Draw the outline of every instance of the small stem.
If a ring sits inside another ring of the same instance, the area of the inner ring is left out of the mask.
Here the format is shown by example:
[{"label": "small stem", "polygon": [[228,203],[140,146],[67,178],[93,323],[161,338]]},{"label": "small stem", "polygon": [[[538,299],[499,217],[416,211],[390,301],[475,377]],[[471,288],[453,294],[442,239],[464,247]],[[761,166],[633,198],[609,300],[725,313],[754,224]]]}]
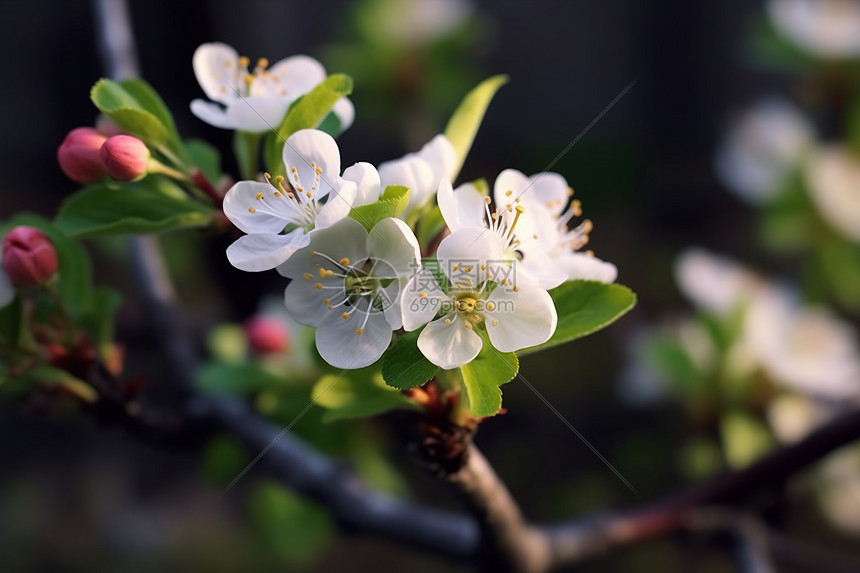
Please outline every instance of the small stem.
[{"label": "small stem", "polygon": [[202,171],[196,167],[192,169],[190,174],[192,182],[209,197],[216,206],[220,207],[223,201],[223,197],[213,185]]},{"label": "small stem", "polygon": [[147,165],[147,171],[150,173],[154,173],[161,174],[176,180],[184,182],[191,182],[191,180],[187,174],[172,168],[151,157]]},{"label": "small stem", "polygon": [[234,136],[233,146],[242,179],[247,180],[252,180],[256,179],[259,169],[258,162],[259,148],[261,139],[261,135],[257,133],[237,131]]}]

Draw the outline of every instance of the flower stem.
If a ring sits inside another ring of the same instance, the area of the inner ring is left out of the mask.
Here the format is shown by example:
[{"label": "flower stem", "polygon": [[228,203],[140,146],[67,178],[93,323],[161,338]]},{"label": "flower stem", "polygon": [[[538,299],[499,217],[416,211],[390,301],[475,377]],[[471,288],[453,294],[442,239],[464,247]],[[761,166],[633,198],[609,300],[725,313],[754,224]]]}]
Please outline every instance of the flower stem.
[{"label": "flower stem", "polygon": [[259,168],[258,163],[259,147],[261,139],[261,135],[256,133],[237,131],[234,137],[233,146],[242,179],[248,180],[252,180],[256,179]]}]

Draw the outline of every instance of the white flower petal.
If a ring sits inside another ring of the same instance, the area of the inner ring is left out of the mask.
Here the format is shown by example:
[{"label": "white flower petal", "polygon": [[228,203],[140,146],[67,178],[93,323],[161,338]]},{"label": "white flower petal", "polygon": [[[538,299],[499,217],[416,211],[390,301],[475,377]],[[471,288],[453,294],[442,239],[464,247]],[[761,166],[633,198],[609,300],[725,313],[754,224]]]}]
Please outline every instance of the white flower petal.
[{"label": "white flower petal", "polygon": [[[288,312],[296,321],[307,326],[317,327],[330,315],[339,316],[343,313],[344,307],[334,307],[345,299],[343,278],[331,276],[320,278],[318,274],[309,272],[304,276],[295,277],[285,290],[284,303]],[[324,288],[316,288],[319,284]],[[329,306],[333,307],[330,311]]]},{"label": "white flower petal", "polygon": [[401,159],[381,163],[378,169],[382,192],[390,185],[400,185],[409,188],[410,192],[407,210],[400,216],[403,217],[416,207],[421,205],[435,192],[433,171],[426,161],[414,156],[408,156]]},{"label": "white flower petal", "polygon": [[[518,292],[514,292],[513,288],[499,286],[489,295],[484,315],[490,341],[497,350],[504,352],[510,352],[546,342],[554,333],[557,323],[557,315],[552,299],[546,291],[536,285],[517,277]],[[494,308],[490,311],[490,302]]]},{"label": "white flower petal", "polygon": [[276,130],[285,116],[292,100],[284,97],[249,96],[247,97],[238,97],[227,104],[226,113],[233,129],[241,131],[258,133]]},{"label": "white flower petal", "polygon": [[715,255],[702,249],[690,248],[681,253],[674,265],[675,281],[682,293],[696,305],[708,311],[723,315],[735,309],[741,304],[747,303],[764,288],[762,281],[749,271],[733,260]]},{"label": "white flower petal", "polygon": [[811,197],[824,219],[845,236],[856,241],[860,241],[860,158],[850,151],[840,147],[830,147],[818,151],[808,163],[806,176]]},{"label": "white flower petal", "polygon": [[0,308],[1,308],[12,302],[15,296],[15,290],[7,275],[0,268]]},{"label": "white flower petal", "polygon": [[543,289],[553,289],[569,279],[563,267],[560,260],[549,256],[542,252],[536,250],[526,255],[523,259],[516,264],[516,271],[518,275],[524,277],[534,282]]},{"label": "white flower petal", "polygon": [[379,260],[373,275],[383,278],[394,278],[400,276],[409,276],[415,273],[420,267],[420,249],[417,239],[409,226],[401,220],[394,218],[386,218],[377,223],[370,231],[368,239],[369,250],[373,258]]},{"label": "white flower petal", "polygon": [[461,185],[454,191],[449,181],[443,179],[439,186],[437,193],[437,200],[440,210],[447,225],[453,232],[464,227],[485,227],[485,213],[486,209],[484,197],[474,185],[468,183]]},{"label": "white flower petal", "polygon": [[435,190],[443,180],[452,181],[456,175],[455,171],[457,160],[456,153],[449,139],[440,133],[434,137],[431,141],[424,145],[420,151],[416,153],[417,157],[425,161],[429,166],[433,174],[433,181],[430,186],[431,190]]},{"label": "white flower petal", "polygon": [[223,209],[225,214],[232,223],[243,232],[251,234],[256,233],[268,233],[279,234],[290,221],[288,213],[272,201],[263,202],[256,199],[260,192],[268,199],[273,194],[273,189],[269,184],[253,181],[239,181],[226,194],[223,201]]},{"label": "white flower petal", "polygon": [[442,308],[443,301],[449,300],[429,270],[424,269],[412,277],[403,288],[399,299],[403,325],[405,331],[412,331],[431,321]]},{"label": "white flower petal", "polygon": [[[302,192],[313,192],[317,199],[322,198],[332,190],[332,186],[340,176],[340,154],[337,144],[330,135],[322,131],[310,129],[298,131],[290,136],[285,143],[283,151],[283,158],[287,173],[286,177],[290,184],[297,188],[302,186]],[[316,191],[312,189],[318,176],[320,185]],[[315,167],[321,169],[321,173],[317,175]]]},{"label": "white flower petal", "polygon": [[305,273],[316,275],[320,268],[336,270],[336,266],[327,259],[317,253],[328,256],[335,261],[339,261],[345,258],[349,259],[350,264],[360,266],[368,259],[367,242],[367,233],[363,226],[352,218],[347,217],[342,219],[330,227],[309,232],[310,241],[307,247],[296,253],[284,264],[278,267],[278,272],[284,276],[295,279],[303,277]]},{"label": "white flower petal", "polygon": [[337,191],[329,194],[325,204],[320,210],[315,219],[315,229],[323,229],[329,227],[342,219],[346,218],[353,206],[357,190],[354,181],[337,180]]},{"label": "white flower petal", "polygon": [[[417,346],[428,360],[441,368],[448,370],[464,365],[474,359],[482,349],[482,340],[471,327],[467,328],[465,321],[454,313],[450,313],[447,317],[433,321],[426,326],[419,336]],[[451,321],[446,324],[446,320]]]},{"label": "white flower petal", "polygon": [[569,201],[570,195],[570,187],[564,177],[556,173],[545,172],[530,177],[528,190],[523,195],[522,200],[534,202],[543,205],[551,212],[557,216],[563,212]]},{"label": "white flower petal", "polygon": [[287,95],[294,100],[307,93],[326,78],[326,72],[321,63],[312,57],[304,55],[296,55],[281,60],[272,65],[266,72],[278,78],[276,83],[287,90]]},{"label": "white flower petal", "polygon": [[383,303],[383,312],[392,330],[400,329],[403,325],[402,313],[400,306],[401,287],[407,281],[396,280],[382,289],[385,296]]},{"label": "white flower petal", "polygon": [[[227,103],[236,96],[235,90],[239,88],[239,80],[238,53],[231,47],[223,43],[204,43],[196,49],[192,59],[193,69],[198,82],[209,99],[223,103]],[[208,122],[205,118],[197,116],[204,120]]]},{"label": "white flower petal", "polygon": [[499,239],[494,233],[485,228],[465,227],[454,232],[441,241],[437,250],[437,259],[443,270],[452,282],[457,282],[458,276],[466,267],[470,268],[468,276],[476,284],[480,284],[486,277],[485,269],[481,269],[480,265],[487,265],[491,262],[499,263],[502,259]]},{"label": "white flower petal", "polygon": [[530,183],[529,179],[520,171],[513,169],[506,169],[499,174],[496,179],[494,185],[494,200],[497,206],[503,207],[508,203],[512,203],[516,198],[521,197],[528,188]]},{"label": "white flower petal", "polygon": [[344,97],[335,102],[332,110],[340,121],[340,126],[339,131],[342,132],[349,128],[353,124],[355,116],[355,109],[353,104],[348,98]]},{"label": "white flower petal", "polygon": [[201,99],[196,99],[191,102],[190,107],[191,112],[199,119],[212,126],[224,129],[234,129],[233,119],[228,116],[225,108],[218,104],[205,101]]},{"label": "white flower petal", "polygon": [[351,317],[345,320],[338,316],[327,317],[319,327],[316,333],[316,346],[323,359],[334,367],[348,369],[355,369],[369,366],[378,360],[389,345],[392,335],[392,330],[383,314],[377,311],[371,312],[366,321],[363,313],[356,311]]},{"label": "white flower petal", "polygon": [[597,281],[607,283],[613,283],[617,277],[617,268],[614,264],[583,253],[571,253],[558,259],[558,264],[565,274],[567,280],[583,279]]},{"label": "white flower petal", "polygon": [[285,235],[269,234],[249,234],[239,238],[227,248],[226,254],[231,264],[238,269],[250,272],[257,272],[272,269],[287,261],[296,251],[306,246],[309,242],[309,236],[301,229],[297,229]]},{"label": "white flower petal", "polygon": [[342,177],[347,180],[355,182],[357,186],[357,195],[353,207],[371,204],[378,201],[381,193],[379,173],[374,166],[366,162],[358,162],[345,170]]},{"label": "white flower petal", "polygon": [[816,55],[827,58],[840,58],[857,56],[860,52],[860,3],[850,0],[768,0],[767,5],[768,15],[774,25],[781,33],[800,46]]}]

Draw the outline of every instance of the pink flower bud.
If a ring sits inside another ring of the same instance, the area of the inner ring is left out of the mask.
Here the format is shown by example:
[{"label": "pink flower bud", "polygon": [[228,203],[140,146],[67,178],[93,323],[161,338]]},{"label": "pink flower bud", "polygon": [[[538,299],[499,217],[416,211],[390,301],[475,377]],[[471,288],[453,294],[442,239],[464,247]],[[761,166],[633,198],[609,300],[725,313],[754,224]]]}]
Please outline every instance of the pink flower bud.
[{"label": "pink flower bud", "polygon": [[288,352],[290,347],[290,334],[288,328],[280,321],[270,318],[262,316],[250,318],[245,324],[245,331],[249,346],[253,352],[261,354]]},{"label": "pink flower bud", "polygon": [[106,138],[94,129],[86,127],[80,127],[70,131],[59,147],[57,153],[58,162],[62,170],[70,179],[83,184],[91,183],[101,180],[106,173],[100,157],[100,149]]},{"label": "pink flower bud", "polygon": [[139,179],[145,176],[147,172],[147,167],[150,157],[150,152],[144,143],[136,137],[128,135],[116,135],[107,139],[102,146],[100,151],[102,163],[110,176],[119,181],[131,181]]},{"label": "pink flower bud", "polygon": [[3,239],[2,244],[2,268],[13,284],[20,286],[31,286],[42,284],[55,275],[58,267],[58,257],[54,246],[48,237],[36,228],[24,226],[18,226],[9,231]]}]

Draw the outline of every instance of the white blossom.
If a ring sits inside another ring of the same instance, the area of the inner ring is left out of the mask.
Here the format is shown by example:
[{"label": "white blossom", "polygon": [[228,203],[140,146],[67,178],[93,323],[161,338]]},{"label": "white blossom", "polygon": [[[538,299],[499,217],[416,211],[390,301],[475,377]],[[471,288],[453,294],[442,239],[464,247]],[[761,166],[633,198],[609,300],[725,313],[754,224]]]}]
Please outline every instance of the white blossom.
[{"label": "white blossom", "polygon": [[415,209],[424,205],[431,199],[442,181],[451,181],[456,174],[457,165],[456,154],[452,144],[445,136],[440,134],[424,145],[419,152],[406,154],[400,159],[384,162],[378,167],[382,190],[389,186],[400,185],[410,189],[408,207],[399,217],[404,218]]},{"label": "white blossom", "polygon": [[500,264],[496,258],[492,234],[478,227],[467,227],[455,231],[441,242],[437,252],[437,259],[450,284],[446,291],[426,268],[412,277],[403,290],[400,301],[404,330],[412,331],[426,324],[418,339],[418,347],[430,362],[444,369],[452,369],[468,363],[477,356],[483,345],[483,339],[475,330],[484,328],[490,343],[500,352],[509,352],[543,343],[549,339],[557,326],[557,314],[551,298],[546,291],[525,277],[517,275],[516,263]]},{"label": "white blossom", "polygon": [[768,0],[767,5],[768,16],[775,27],[790,40],[805,50],[819,57],[836,59],[860,56],[860,0]]},{"label": "white blossom", "polygon": [[[216,127],[249,132],[265,132],[277,128],[286,114],[291,103],[307,93],[326,78],[325,68],[316,60],[306,55],[297,55],[281,60],[270,67],[266,58],[260,58],[252,69],[248,57],[240,57],[233,48],[223,43],[207,43],[198,47],[194,54],[192,62],[195,75],[201,87],[210,101],[196,99],[191,102],[191,112],[200,119]],[[344,130],[352,124],[354,117],[354,108],[348,98],[342,98],[335,103],[333,111],[340,121],[340,129]]]},{"label": "white blossom", "polygon": [[228,260],[238,269],[255,272],[274,268],[284,262],[294,253],[309,243],[313,230],[327,228],[347,216],[355,201],[357,190],[356,183],[340,177],[340,154],[334,139],[324,132],[315,130],[300,130],[289,137],[284,146],[283,155],[287,176],[267,179],[267,183],[252,181],[241,181],[228,191],[223,202],[224,213],[236,227],[247,234],[236,241],[227,249]]},{"label": "white blossom", "polygon": [[860,158],[848,149],[834,146],[822,148],[814,153],[807,166],[806,178],[810,195],[818,211],[827,222],[843,235],[860,243]]},{"label": "white blossom", "polygon": [[776,98],[769,98],[759,102],[740,116],[732,125],[717,153],[715,160],[717,174],[725,186],[743,200],[753,204],[761,204],[773,198],[793,169],[797,168],[814,141],[814,131],[811,122],[792,103]]},{"label": "white blossom", "polygon": [[417,240],[407,225],[398,219],[388,218],[377,223],[369,233],[358,221],[348,217],[327,228],[313,233],[307,246],[294,255],[277,270],[292,280],[285,292],[285,305],[291,316],[300,323],[316,328],[316,346],[322,358],[335,367],[352,369],[364,367],[376,362],[390,343],[392,331],[402,326],[398,297],[402,286],[419,266],[420,251]]}]

